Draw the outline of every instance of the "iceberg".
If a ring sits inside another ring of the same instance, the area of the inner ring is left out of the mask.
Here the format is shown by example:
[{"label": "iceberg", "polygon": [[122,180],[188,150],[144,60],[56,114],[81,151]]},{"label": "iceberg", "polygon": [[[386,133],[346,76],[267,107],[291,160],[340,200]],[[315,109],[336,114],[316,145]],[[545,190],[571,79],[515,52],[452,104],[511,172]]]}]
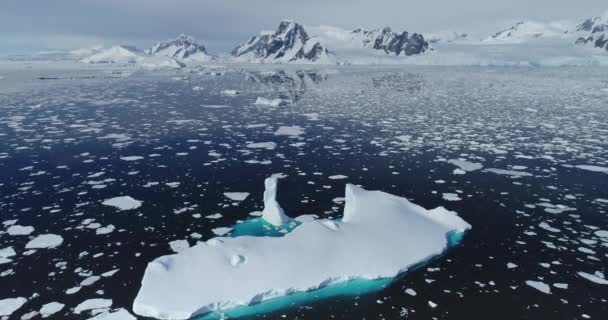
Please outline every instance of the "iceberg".
[{"label": "iceberg", "polygon": [[236,226],[231,236],[213,238],[176,254],[159,257],[148,264],[138,293],[134,301],[133,310],[137,315],[165,319],[184,319],[227,312],[244,308],[258,308],[263,305],[285,297],[320,296],[348,283],[357,283],[356,288],[375,285],[375,281],[385,284],[397,276],[439,255],[458,242],[471,226],[454,212],[441,207],[428,210],[401,197],[378,191],[368,191],[351,184],[346,185],[344,214],[341,220],[317,219],[288,219],[276,200],[277,176],[265,179],[264,212],[261,218],[251,219],[258,223],[284,223],[284,234],[272,236],[235,235],[240,225],[246,225],[247,221]]}]

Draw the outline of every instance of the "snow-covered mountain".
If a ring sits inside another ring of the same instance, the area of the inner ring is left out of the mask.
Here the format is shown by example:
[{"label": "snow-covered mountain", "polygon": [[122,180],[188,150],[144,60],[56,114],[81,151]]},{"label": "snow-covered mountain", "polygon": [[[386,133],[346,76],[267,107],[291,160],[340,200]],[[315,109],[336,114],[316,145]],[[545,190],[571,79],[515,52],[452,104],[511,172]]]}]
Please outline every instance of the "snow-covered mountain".
[{"label": "snow-covered mountain", "polygon": [[602,48],[608,51],[608,11],[601,16],[597,16],[586,20],[582,23],[578,25],[576,29],[581,35],[576,42],[578,44],[591,44],[598,48]]},{"label": "snow-covered mountain", "polygon": [[278,29],[274,32],[264,32],[257,36],[252,37],[249,41],[236,47],[231,53],[232,56],[241,61],[262,62],[280,62],[315,63],[332,63],[333,60],[328,50],[317,38],[309,36],[302,25],[290,20],[284,20],[279,25]]},{"label": "snow-covered mountain", "polygon": [[359,28],[352,31],[353,39],[359,39],[364,48],[371,48],[383,51],[388,54],[393,54],[398,56],[403,55],[407,56],[416,55],[425,52],[428,48],[428,43],[421,34],[414,33],[410,35],[407,31],[399,33],[393,32],[390,27],[385,27],[387,28],[370,30]]},{"label": "snow-covered mountain", "polygon": [[500,31],[491,36],[484,39],[483,42],[490,43],[521,43],[532,39],[544,37],[557,37],[566,35],[573,30],[573,24],[563,21],[550,22],[548,23],[532,21],[522,21],[509,28]]},{"label": "snow-covered mountain", "polygon": [[94,64],[122,64],[135,65],[148,68],[180,68],[185,66],[184,64],[170,57],[158,56],[153,56],[137,50],[136,48],[128,46],[115,46],[108,48],[99,50],[92,55],[79,60],[83,63]]},{"label": "snow-covered mountain", "polygon": [[145,51],[148,55],[163,56],[169,57],[186,62],[205,62],[211,60],[211,56],[207,52],[203,44],[197,41],[194,37],[182,34],[177,37],[177,38],[157,43],[151,48]]}]

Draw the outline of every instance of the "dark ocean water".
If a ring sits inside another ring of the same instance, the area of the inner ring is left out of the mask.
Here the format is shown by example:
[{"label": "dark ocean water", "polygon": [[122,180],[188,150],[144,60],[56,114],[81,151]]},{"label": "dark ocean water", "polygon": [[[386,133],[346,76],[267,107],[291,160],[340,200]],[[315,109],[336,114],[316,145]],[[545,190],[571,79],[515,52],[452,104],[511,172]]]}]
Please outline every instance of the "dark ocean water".
[{"label": "dark ocean water", "polygon": [[[51,319],[89,319],[91,313],[74,314],[72,308],[90,298],[113,299],[112,307],[130,310],[148,261],[173,252],[168,242],[185,238],[194,246],[198,233],[203,241],[214,236],[212,228],[231,226],[262,207],[263,178],[281,172],[278,200],[289,215],[314,214],[325,217],[341,218],[345,182],[402,196],[428,209],[442,205],[461,214],[473,227],[460,244],[426,266],[399,277],[382,291],[362,295],[326,298],[249,318],[254,319],[603,319],[608,313],[608,286],[583,279],[578,272],[608,274],[608,240],[597,231],[608,229],[608,173],[580,169],[577,164],[608,168],[608,81],[602,69],[454,68],[365,68],[248,70],[233,68],[167,72],[139,71],[127,77],[40,80],[33,77],[25,88],[0,95],[0,223],[16,219],[16,224],[36,228],[28,237],[6,234],[9,222],[0,226],[0,249],[11,246],[18,254],[0,266],[0,299],[23,296],[31,299],[10,318],[18,319],[53,300],[67,305]],[[57,248],[27,252],[24,245],[38,234],[60,234],[65,241]],[[120,212],[100,202],[124,194],[144,202],[139,209]],[[485,169],[458,174],[448,159],[460,159],[482,164]],[[87,278],[115,269],[119,271],[71,294],[65,292]],[[254,106],[257,97],[286,99],[292,102],[282,107]],[[305,132],[297,136],[275,136],[279,126],[300,126]],[[238,203],[224,197],[223,192],[250,192],[250,196]],[[98,235],[91,223],[115,226],[113,233]],[[535,280],[550,285],[550,295],[525,284]],[[273,150],[248,148],[249,143],[276,142]],[[520,177],[493,173],[490,167],[528,174]],[[445,201],[444,193],[457,194],[460,201]],[[239,90],[236,96],[221,95],[221,90]],[[133,162],[120,159],[131,156],[144,157]],[[407,288],[415,289],[415,297],[405,292]],[[335,175],[345,175],[346,179],[329,179]],[[219,213],[220,219],[204,218]]]}]

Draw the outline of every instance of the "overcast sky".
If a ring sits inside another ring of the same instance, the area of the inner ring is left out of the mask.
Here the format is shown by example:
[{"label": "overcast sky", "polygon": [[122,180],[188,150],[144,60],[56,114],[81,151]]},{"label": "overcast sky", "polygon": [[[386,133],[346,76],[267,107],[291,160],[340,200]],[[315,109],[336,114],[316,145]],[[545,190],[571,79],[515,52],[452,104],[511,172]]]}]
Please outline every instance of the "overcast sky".
[{"label": "overcast sky", "polygon": [[543,21],[566,19],[575,21],[601,14],[608,9],[608,1],[604,0],[362,0],[133,0],[0,0],[0,53],[22,53],[41,50],[70,49],[95,45],[131,44],[142,48],[180,33],[190,34],[203,41],[211,52],[227,51],[242,41],[262,30],[274,29],[281,19],[290,18],[307,25],[332,25],[350,29],[361,26],[369,28],[389,26],[394,29],[415,32],[430,32],[448,30],[469,32],[473,31],[491,33],[515,21],[532,19]]}]

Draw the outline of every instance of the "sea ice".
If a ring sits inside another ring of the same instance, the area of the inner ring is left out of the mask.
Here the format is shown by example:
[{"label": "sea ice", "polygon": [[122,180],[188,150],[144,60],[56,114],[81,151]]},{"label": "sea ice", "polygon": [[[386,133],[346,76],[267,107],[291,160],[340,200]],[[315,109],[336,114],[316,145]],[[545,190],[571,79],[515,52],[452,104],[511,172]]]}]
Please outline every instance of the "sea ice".
[{"label": "sea ice", "polygon": [[49,302],[51,303],[44,304],[41,308],[39,312],[42,316],[44,318],[48,317],[55,314],[63,309],[65,305],[61,303],[57,302]]},{"label": "sea ice", "polygon": [[119,209],[121,211],[130,210],[139,208],[142,204],[142,201],[137,200],[129,196],[119,196],[121,197],[116,197],[103,201],[102,204],[108,206],[112,206]]},{"label": "sea ice", "polygon": [[577,272],[577,274],[581,277],[597,284],[606,285],[608,285],[608,280],[604,278],[603,274],[599,272],[596,272],[596,275],[583,272]]},{"label": "sea ice", "polygon": [[90,320],[136,320],[136,318],[132,315],[125,309],[122,308],[115,311],[109,311],[101,313],[89,319]]},{"label": "sea ice", "polygon": [[449,201],[458,201],[463,200],[457,195],[459,194],[453,193],[443,193],[442,196],[444,200]]},{"label": "sea ice", "polygon": [[528,176],[532,176],[532,174],[523,171],[509,170],[493,168],[489,168],[482,171],[489,172],[501,175],[507,175],[516,178]]},{"label": "sea ice", "polygon": [[255,103],[254,102],[255,105],[264,106],[276,107],[281,106],[285,106],[291,103],[291,101],[277,98],[278,99],[269,99],[261,97],[258,97]]},{"label": "sea ice", "polygon": [[74,312],[74,313],[79,314],[83,312],[84,311],[102,309],[111,307],[113,302],[111,299],[95,298],[91,299],[89,299],[82,302],[75,307]]},{"label": "sea ice", "polygon": [[[141,288],[134,302],[133,309],[136,314],[163,319],[185,319],[198,315],[255,303],[292,293],[310,291],[334,284],[357,279],[390,279],[416,265],[442,253],[451,245],[447,237],[453,234],[460,235],[471,226],[456,214],[441,207],[431,210],[427,210],[410,202],[406,199],[378,191],[367,191],[350,184],[346,186],[344,215],[342,221],[321,219],[303,222],[282,237],[264,237],[244,236],[229,238],[214,238],[190,248],[178,254],[160,257],[149,263],[144,275]],[[265,181],[266,190],[264,195],[265,207],[274,209],[275,215],[280,208],[276,200],[276,176]]]},{"label": "sea ice", "polygon": [[580,169],[589,171],[594,172],[608,173],[608,167],[604,167],[591,165],[577,165],[576,167]]},{"label": "sea ice", "polygon": [[53,234],[44,234],[38,236],[32,240],[27,243],[25,247],[27,249],[53,248],[58,246],[63,243],[63,239],[61,236]]},{"label": "sea ice", "polygon": [[121,160],[126,161],[136,161],[144,159],[144,157],[140,156],[123,156],[125,157],[120,157]]},{"label": "sea ice", "polygon": [[9,298],[0,300],[0,316],[9,316],[23,306],[27,301],[27,299],[23,297],[18,297],[16,298]]},{"label": "sea ice", "polygon": [[216,228],[212,229],[212,231],[215,235],[219,236],[223,236],[233,230],[231,229],[233,228],[223,227],[219,227],[221,228]]},{"label": "sea ice", "polygon": [[278,136],[298,136],[304,134],[304,129],[299,126],[281,126],[276,130],[274,134]]},{"label": "sea ice", "polygon": [[246,199],[249,195],[249,193],[243,192],[227,192],[223,195],[230,199],[234,201],[242,201]]},{"label": "sea ice", "polygon": [[542,282],[529,280],[525,282],[527,285],[540,291],[546,294],[551,294],[550,288],[549,285],[546,284]]},{"label": "sea ice", "polygon": [[452,159],[448,160],[448,164],[449,163],[459,167],[460,170],[467,172],[479,170],[483,168],[483,165],[479,163],[475,163],[464,160],[458,159]]},{"label": "sea ice", "polygon": [[253,143],[247,144],[247,148],[258,149],[262,149],[273,150],[277,147],[276,143],[272,142],[261,142],[259,143]]},{"label": "sea ice", "polygon": [[7,229],[7,233],[10,235],[27,235],[31,234],[34,230],[34,227],[30,226],[23,226],[17,225],[13,225]]}]

